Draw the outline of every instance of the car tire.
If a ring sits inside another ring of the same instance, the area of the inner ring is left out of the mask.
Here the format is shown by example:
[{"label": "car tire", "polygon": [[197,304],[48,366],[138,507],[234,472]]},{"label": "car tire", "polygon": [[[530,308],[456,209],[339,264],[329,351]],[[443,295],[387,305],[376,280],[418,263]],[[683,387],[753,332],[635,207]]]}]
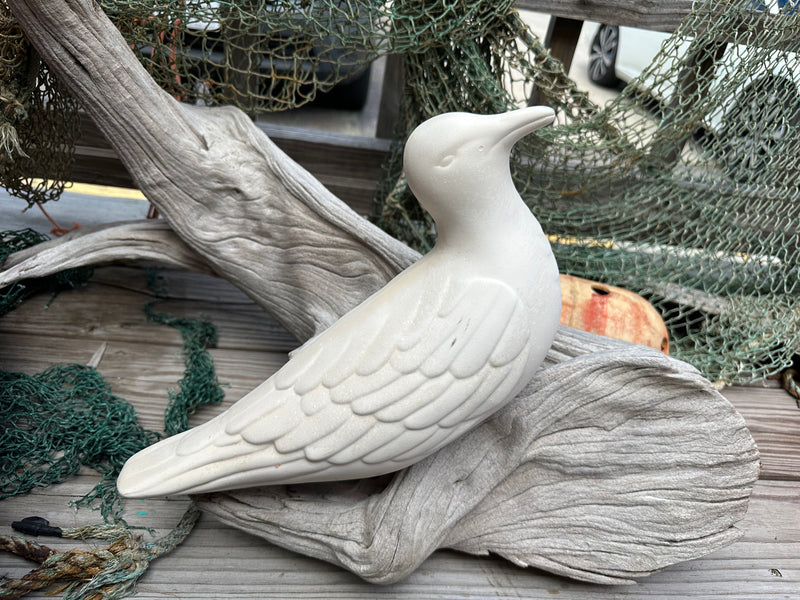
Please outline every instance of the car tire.
[{"label": "car tire", "polygon": [[619,43],[619,28],[615,26],[602,24],[599,28],[594,37],[591,44],[588,65],[588,77],[595,84],[606,87],[615,87],[620,81],[615,72],[615,68]]},{"label": "car tire", "polygon": [[800,107],[797,103],[798,95],[797,87],[791,80],[778,76],[769,76],[750,84],[736,99],[724,118],[725,124],[720,133],[717,148],[725,169],[731,177],[738,181],[746,181],[764,170],[785,138],[800,121]]}]

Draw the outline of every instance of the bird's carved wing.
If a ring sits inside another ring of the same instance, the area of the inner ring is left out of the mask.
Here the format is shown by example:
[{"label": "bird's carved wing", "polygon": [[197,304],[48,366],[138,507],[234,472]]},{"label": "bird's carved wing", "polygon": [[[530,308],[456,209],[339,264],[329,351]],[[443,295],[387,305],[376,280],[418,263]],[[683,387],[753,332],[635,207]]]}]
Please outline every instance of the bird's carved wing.
[{"label": "bird's carved wing", "polygon": [[[394,471],[424,458],[498,409],[518,387],[528,359],[529,321],[522,303],[510,286],[492,279],[475,279],[466,283],[446,282],[446,294],[403,294],[392,302],[380,302],[378,309],[355,310],[301,349],[276,374],[215,419],[156,445],[171,444],[171,455],[153,453],[148,471],[156,477],[171,477],[179,490],[168,493],[208,491],[267,484],[364,477]],[[159,469],[157,462],[171,463]]]},{"label": "bird's carved wing", "polygon": [[[447,439],[458,425],[461,432],[498,408],[518,381],[527,359],[528,324],[522,304],[511,287],[495,280],[478,279],[461,286],[451,283],[446,294],[439,295],[439,307],[426,306],[424,296],[416,306],[393,302],[394,310],[371,316],[372,328],[363,322],[355,324],[359,335],[320,337],[313,346],[299,354],[273,377],[274,395],[282,397],[261,414],[249,409],[232,411],[224,432],[255,445],[273,444],[278,452],[288,456],[300,451],[308,461],[340,465],[361,461],[367,464],[416,461]],[[373,334],[365,339],[365,330]]]}]

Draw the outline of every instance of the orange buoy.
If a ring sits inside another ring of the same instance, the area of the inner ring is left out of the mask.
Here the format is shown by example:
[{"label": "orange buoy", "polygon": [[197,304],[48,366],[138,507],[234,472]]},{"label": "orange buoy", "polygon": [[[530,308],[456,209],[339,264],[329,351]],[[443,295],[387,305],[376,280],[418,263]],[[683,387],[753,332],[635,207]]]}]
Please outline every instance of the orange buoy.
[{"label": "orange buoy", "polygon": [[669,350],[668,334],[663,319],[653,306],[642,297],[628,290],[568,275],[561,274],[562,303],[561,324],[593,333],[651,347],[668,354]]}]

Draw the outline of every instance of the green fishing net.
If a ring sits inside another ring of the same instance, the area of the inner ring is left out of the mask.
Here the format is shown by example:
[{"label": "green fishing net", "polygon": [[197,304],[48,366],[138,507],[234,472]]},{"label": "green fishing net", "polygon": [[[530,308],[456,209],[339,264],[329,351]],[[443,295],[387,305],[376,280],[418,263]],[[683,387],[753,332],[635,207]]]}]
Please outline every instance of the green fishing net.
[{"label": "green fishing net", "polygon": [[[26,532],[80,539],[110,539],[112,544],[106,548],[57,552],[30,540],[7,535],[0,536],[1,549],[43,563],[20,579],[0,578],[0,597],[15,598],[44,588],[71,598],[123,598],[136,593],[135,585],[154,560],[171,551],[187,537],[199,518],[199,511],[192,502],[175,529],[156,541],[145,541],[134,534],[122,517],[124,508],[116,488],[116,478],[128,457],[160,439],[161,435],[140,426],[133,405],[112,393],[111,386],[95,368],[78,364],[56,364],[35,375],[0,370],[0,501],[67,480],[85,466],[100,473],[100,481],[72,505],[98,507],[106,523],[69,529],[51,527],[44,517],[30,517],[13,524],[15,528],[33,522],[38,526]],[[155,310],[155,305],[167,296],[166,286],[155,270],[147,269],[148,287],[156,298],[143,307],[149,323],[171,326],[181,332],[186,370],[176,390],[171,390],[163,424],[167,436],[188,429],[188,418],[202,405],[218,403],[224,398],[208,348],[216,343],[216,329],[210,321],[176,316]],[[0,232],[0,269],[8,255],[45,241],[47,237],[30,230]],[[43,281],[22,282],[0,292],[0,317],[18,306],[22,300],[42,289]],[[83,270],[70,270],[48,279],[47,290],[54,293],[87,281],[89,273]]]},{"label": "green fishing net", "polygon": [[12,194],[25,200],[30,206],[59,198],[67,182],[80,125],[77,103],[51,74],[24,36],[4,0],[0,0],[0,184]]},{"label": "green fishing net", "polygon": [[[0,500],[64,481],[86,465],[101,474],[101,481],[75,504],[98,507],[106,520],[120,520],[123,508],[116,487],[116,478],[126,460],[136,452],[157,441],[160,435],[139,426],[133,405],[112,393],[110,385],[96,369],[78,364],[65,365],[57,364],[35,375],[0,370]],[[149,322],[173,327],[182,333],[186,371],[176,390],[169,390],[169,402],[165,412],[164,429],[168,436],[189,428],[188,419],[200,406],[220,403],[224,398],[208,348],[216,344],[216,328],[208,320],[180,317],[155,310],[156,299],[143,307]],[[73,269],[49,278],[22,282],[11,287],[11,291],[21,287],[21,293],[12,293],[0,288],[0,317],[15,308],[24,298],[41,291],[55,293],[87,281],[92,271]],[[7,255],[46,240],[46,236],[28,230],[0,232],[0,268]],[[165,298],[166,288],[155,272],[147,271],[149,287],[157,298]]]},{"label": "green fishing net", "polygon": [[[553,240],[561,271],[626,287],[646,296],[661,313],[670,330],[672,355],[698,366],[710,380],[727,384],[771,376],[789,365],[800,348],[800,234],[800,178],[800,12],[797,2],[759,2],[735,0],[711,3],[699,2],[644,72],[596,115],[555,128],[521,149],[517,161],[518,180],[524,196]],[[618,130],[617,136],[603,134],[611,124]]]},{"label": "green fishing net", "polygon": [[[170,436],[189,429],[189,419],[199,407],[221,403],[224,398],[224,393],[217,379],[213,359],[207,348],[217,346],[217,329],[208,319],[181,317],[155,310],[156,301],[146,303],[144,310],[149,322],[173,327],[181,333],[183,340],[182,350],[186,369],[184,377],[179,381],[177,390],[169,390],[164,422],[165,435]],[[149,280],[148,287],[159,297],[165,297],[166,291],[163,281],[159,279],[157,273],[149,272]]]},{"label": "green fishing net", "polygon": [[111,393],[110,386],[94,368],[74,364],[54,366],[34,375],[0,371],[0,441],[3,451],[0,461],[0,500],[64,481],[78,472],[84,464],[102,475],[101,481],[77,504],[97,505],[106,518],[120,517],[122,509],[116,490],[116,477],[128,457],[158,440],[158,434],[144,429],[138,424],[135,411],[130,404]]},{"label": "green fishing net", "polygon": [[397,0],[390,2],[346,0],[100,0],[152,77],[177,100],[202,105],[233,104],[252,114],[297,107],[359,81],[374,58],[391,54],[402,56],[405,90],[394,148],[375,202],[375,220],[383,229],[425,252],[436,235],[430,217],[419,209],[402,179],[400,158],[405,137],[422,119],[446,111],[498,112],[525,105],[530,98],[557,108],[558,124],[517,144],[511,166],[521,192],[551,237],[562,272],[626,287],[644,295],[659,309],[669,328],[673,355],[694,364],[716,383],[737,383],[772,375],[788,365],[798,348],[798,184],[800,103],[798,93],[800,18],[796,0],[729,0],[697,3],[643,74],[608,105],[598,108],[578,89],[520,18],[510,0]]},{"label": "green fishing net", "polygon": [[[57,294],[60,290],[78,287],[85,284],[93,273],[92,267],[81,267],[62,271],[47,277],[23,280],[6,287],[0,289],[0,318],[28,297],[38,293],[48,293]],[[31,229],[0,231],[0,270],[10,254],[19,251],[48,240],[48,236]]]}]

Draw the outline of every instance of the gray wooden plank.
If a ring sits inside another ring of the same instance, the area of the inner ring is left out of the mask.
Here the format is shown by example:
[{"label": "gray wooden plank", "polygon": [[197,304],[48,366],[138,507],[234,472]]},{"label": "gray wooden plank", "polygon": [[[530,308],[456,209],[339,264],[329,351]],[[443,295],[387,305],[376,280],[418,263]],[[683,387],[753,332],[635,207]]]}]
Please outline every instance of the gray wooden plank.
[{"label": "gray wooden plank", "polygon": [[577,19],[555,16],[550,19],[544,42],[545,47],[548,48],[553,57],[559,59],[562,63],[564,72],[569,73],[577,43],[580,37],[583,21]]},{"label": "gray wooden plank", "polygon": [[[97,269],[92,285],[63,292],[55,297],[45,294],[30,299],[0,320],[0,331],[66,338],[85,338],[103,341],[131,341],[178,345],[182,344],[180,334],[171,327],[147,323],[144,305],[155,298],[147,289],[144,271],[138,268],[109,267]],[[157,303],[154,308],[158,312],[166,312],[179,316],[198,318],[210,317],[219,331],[218,347],[287,352],[299,344],[267,314],[231,284],[218,278],[174,270],[164,270],[163,279],[170,298]]]},{"label": "gray wooden plank", "polygon": [[403,56],[399,54],[390,54],[387,59],[383,80],[376,129],[376,138],[391,139],[395,136],[395,129],[397,125],[402,104],[404,89]]},{"label": "gray wooden plank", "polygon": [[[107,341],[104,355],[97,368],[112,387],[112,392],[134,404],[144,427],[161,431],[163,427],[163,413],[168,401],[168,390],[177,390],[178,382],[184,375],[185,366],[179,345],[153,344],[145,342]],[[78,339],[56,339],[46,336],[0,332],[0,368],[9,371],[18,371],[33,374],[57,363],[73,363],[86,364],[103,342],[102,340]],[[189,423],[196,424],[214,416],[254,388],[278,369],[287,360],[284,352],[248,351],[220,348],[211,351],[219,380],[225,393],[225,400],[220,406],[201,408]]]},{"label": "gray wooden plank", "polygon": [[797,400],[778,387],[732,386],[721,391],[736,407],[743,416],[762,456],[762,466],[761,479],[800,479],[800,409],[797,404]]},{"label": "gray wooden plank", "polygon": [[[496,557],[473,557],[449,551],[437,551],[410,578],[391,586],[377,587],[331,565],[277,548],[256,537],[227,528],[206,515],[186,542],[176,550],[153,564],[138,586],[138,598],[160,598],[173,595],[180,598],[361,598],[387,597],[392,598],[550,598],[558,593],[573,598],[785,598],[800,599],[800,526],[797,518],[799,482],[761,481],[756,485],[749,512],[743,524],[745,534],[741,541],[703,558],[674,566],[630,586],[600,586],[571,581],[532,569],[520,569]],[[41,508],[53,522],[66,527],[96,522],[97,514],[84,509],[76,512],[65,505],[71,494],[80,494],[92,484],[89,475],[81,475],[73,482],[0,503],[0,533],[9,533],[8,519],[31,514]],[[134,501],[128,511],[132,523],[156,527],[158,536],[179,519],[186,505],[183,500]],[[0,571],[12,577],[22,576],[31,566],[17,557],[0,554]],[[42,539],[43,543],[62,549],[79,546],[75,541]],[[88,547],[104,545],[95,541]]]},{"label": "gray wooden plank", "polygon": [[[147,324],[142,307],[148,298],[141,269],[111,267],[97,270],[97,281],[84,288],[62,292],[53,302],[48,295],[33,298],[0,320],[0,368],[34,373],[59,362],[86,364],[104,342],[108,345],[98,369],[109,379],[115,393],[135,403],[146,427],[160,429],[168,389],[175,388],[184,371],[179,334],[170,327]],[[297,344],[286,332],[231,284],[218,278],[175,270],[164,270],[168,292],[177,296],[159,305],[159,309],[182,315],[209,317],[219,330],[219,345],[212,352],[216,362],[219,380],[225,384],[226,405],[241,397],[278,369],[286,359],[286,352]],[[796,434],[800,429],[800,415],[793,398],[778,388],[734,387],[723,391],[744,416],[762,454],[762,478],[800,479],[800,445]],[[195,422],[209,418],[222,408],[207,408],[195,417]],[[195,300],[196,296],[212,300]]]},{"label": "gray wooden plank", "polygon": [[601,2],[587,2],[583,0],[516,0],[515,4],[518,9],[529,10],[566,18],[606,23],[669,32],[674,30],[691,9],[692,0],[605,0]]},{"label": "gray wooden plank", "polygon": [[[756,484],[747,516],[741,525],[745,536],[735,544],[699,560],[678,564],[633,586],[604,587],[578,583],[531,569],[519,569],[496,557],[472,557],[448,551],[436,552],[414,575],[397,585],[377,588],[333,566],[277,548],[259,538],[232,530],[206,515],[187,542],[170,555],[158,560],[138,585],[138,598],[153,598],[373,598],[378,595],[394,598],[550,598],[556,595],[585,598],[800,598],[800,458],[797,436],[800,414],[792,399],[778,388],[734,387],[723,392],[740,409],[760,446],[764,467],[761,480]],[[43,298],[33,299],[0,321],[0,367],[35,372],[54,362],[86,362],[104,341],[108,346],[99,367],[112,384],[115,392],[133,402],[146,426],[159,429],[168,389],[181,377],[183,368],[179,336],[145,324],[140,311],[145,298],[137,288],[135,269],[99,270],[99,280],[83,289],[64,292],[45,311]],[[254,337],[233,313],[241,311],[250,316],[249,300],[222,280],[177,272],[166,274],[171,292],[175,293],[174,308],[199,302],[191,299],[198,296],[214,298],[202,307],[232,335],[229,345],[212,350],[221,381],[229,381],[225,405],[237,399],[279,367],[286,353],[264,350],[271,342],[247,347]],[[87,509],[75,511],[67,503],[85,494],[98,478],[87,469],[63,484],[0,502],[0,533],[10,533],[9,521],[36,513],[67,527],[97,522],[100,514]],[[129,501],[126,514],[131,524],[152,527],[163,536],[179,519],[187,503],[182,500]],[[0,553],[0,573],[16,578],[32,567],[20,558]],[[76,547],[74,541],[41,540],[61,550]],[[225,406],[202,410],[192,422],[209,418]],[[95,331],[89,331],[80,320],[94,314]],[[143,333],[145,327],[163,331],[155,336]],[[37,314],[35,323],[22,317]],[[129,328],[119,327],[120,321],[132,324]],[[264,336],[275,334],[261,328]],[[102,541],[89,544],[101,548]]]}]

